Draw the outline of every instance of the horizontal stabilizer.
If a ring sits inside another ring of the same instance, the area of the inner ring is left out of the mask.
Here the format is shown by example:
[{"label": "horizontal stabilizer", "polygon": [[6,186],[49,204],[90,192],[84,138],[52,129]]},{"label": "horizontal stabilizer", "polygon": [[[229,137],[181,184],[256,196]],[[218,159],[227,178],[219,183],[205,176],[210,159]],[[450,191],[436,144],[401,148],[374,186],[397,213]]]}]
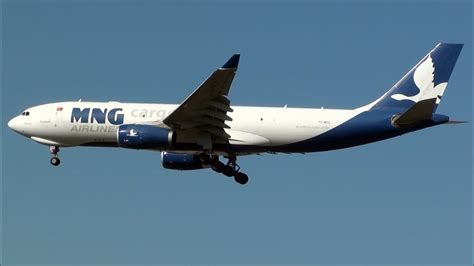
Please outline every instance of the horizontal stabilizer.
[{"label": "horizontal stabilizer", "polygon": [[447,124],[459,124],[468,123],[468,121],[461,121],[451,120],[446,123]]},{"label": "horizontal stabilizer", "polygon": [[394,119],[393,123],[397,125],[402,126],[408,125],[423,121],[430,120],[432,116],[436,103],[436,98],[431,98],[433,99],[428,99],[420,101],[415,104],[411,107],[404,113]]}]

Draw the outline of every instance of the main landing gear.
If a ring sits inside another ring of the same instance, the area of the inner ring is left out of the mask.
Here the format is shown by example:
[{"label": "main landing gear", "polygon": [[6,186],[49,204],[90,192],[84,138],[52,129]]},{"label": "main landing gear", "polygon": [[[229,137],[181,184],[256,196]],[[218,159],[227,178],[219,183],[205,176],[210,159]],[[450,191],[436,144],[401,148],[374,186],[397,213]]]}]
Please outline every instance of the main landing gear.
[{"label": "main landing gear", "polygon": [[240,166],[236,163],[237,159],[235,155],[228,156],[228,163],[226,164],[222,163],[216,155],[211,156],[205,153],[200,155],[201,162],[205,165],[210,165],[212,170],[218,173],[221,173],[226,176],[231,177],[233,176],[236,182],[243,185],[247,183],[249,179],[246,173],[240,172]]},{"label": "main landing gear", "polygon": [[59,147],[57,146],[50,146],[50,151],[53,156],[50,160],[50,163],[54,166],[58,166],[60,164],[60,160],[58,156],[59,151]]}]

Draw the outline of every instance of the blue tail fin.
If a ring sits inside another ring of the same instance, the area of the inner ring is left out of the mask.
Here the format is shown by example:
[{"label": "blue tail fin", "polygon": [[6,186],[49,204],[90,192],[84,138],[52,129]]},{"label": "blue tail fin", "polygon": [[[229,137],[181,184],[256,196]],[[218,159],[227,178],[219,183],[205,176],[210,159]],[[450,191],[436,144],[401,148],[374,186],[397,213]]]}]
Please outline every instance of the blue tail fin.
[{"label": "blue tail fin", "polygon": [[392,109],[406,110],[419,101],[430,99],[436,99],[435,105],[433,111],[435,111],[445,90],[454,67],[463,45],[464,44],[456,44],[440,43],[432,50],[386,93],[380,98],[370,105],[371,109],[394,108]]}]

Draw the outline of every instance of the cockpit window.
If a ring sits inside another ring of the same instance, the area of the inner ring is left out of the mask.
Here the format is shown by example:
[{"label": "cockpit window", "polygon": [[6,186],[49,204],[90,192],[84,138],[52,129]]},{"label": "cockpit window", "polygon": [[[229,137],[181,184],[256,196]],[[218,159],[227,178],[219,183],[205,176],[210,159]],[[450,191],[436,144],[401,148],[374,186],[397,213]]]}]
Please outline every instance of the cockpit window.
[{"label": "cockpit window", "polygon": [[29,116],[30,112],[29,111],[25,111],[21,113],[21,116]]}]

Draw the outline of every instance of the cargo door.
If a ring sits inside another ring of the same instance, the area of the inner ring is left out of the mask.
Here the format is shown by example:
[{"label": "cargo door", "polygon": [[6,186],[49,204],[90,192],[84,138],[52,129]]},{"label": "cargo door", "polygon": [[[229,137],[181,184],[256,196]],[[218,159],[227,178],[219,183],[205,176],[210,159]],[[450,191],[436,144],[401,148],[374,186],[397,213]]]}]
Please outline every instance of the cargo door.
[{"label": "cargo door", "polygon": [[52,105],[48,105],[44,107],[42,112],[40,122],[47,123],[51,121],[51,114],[53,106]]}]

